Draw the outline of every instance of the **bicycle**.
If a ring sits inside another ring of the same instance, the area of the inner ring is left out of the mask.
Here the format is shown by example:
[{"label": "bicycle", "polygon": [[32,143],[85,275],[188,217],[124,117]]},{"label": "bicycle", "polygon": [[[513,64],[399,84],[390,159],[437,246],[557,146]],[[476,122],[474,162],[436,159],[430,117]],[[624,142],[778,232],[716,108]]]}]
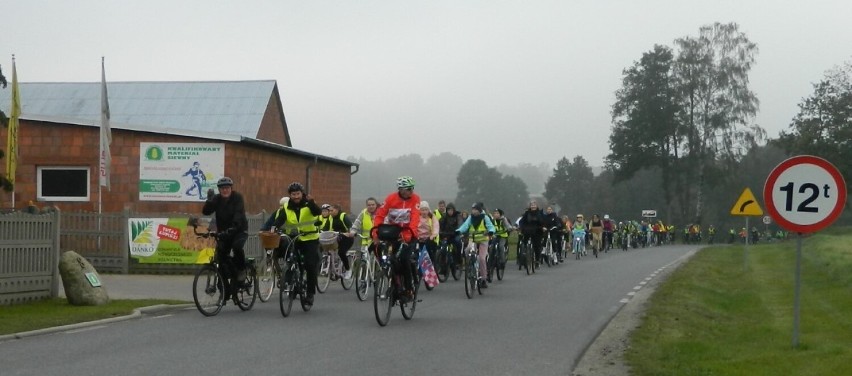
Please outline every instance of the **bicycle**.
[{"label": "bicycle", "polygon": [[307,271],[304,262],[304,257],[301,252],[295,252],[292,240],[284,253],[285,266],[281,275],[281,280],[279,286],[279,300],[280,310],[283,317],[288,317],[291,312],[293,303],[296,298],[299,298],[302,309],[306,312],[312,308],[312,304],[306,303],[308,281],[307,280]]},{"label": "bicycle", "polygon": [[[387,326],[393,306],[398,305],[405,320],[412,320],[418,299],[420,280],[419,272],[412,273],[412,279],[413,295],[410,300],[403,297],[402,276],[394,274],[393,258],[397,258],[396,262],[412,262],[412,260],[398,260],[398,250],[394,250],[392,242],[399,241],[402,247],[409,246],[403,242],[401,235],[402,227],[395,225],[383,224],[374,228],[377,234],[379,241],[377,245],[379,267],[376,271],[374,302],[374,309],[376,320],[380,326]],[[411,268],[417,268],[415,264]]]},{"label": "bicycle", "polygon": [[288,236],[281,233],[279,229],[275,231],[261,231],[258,235],[261,241],[261,245],[265,250],[265,256],[264,261],[259,265],[258,281],[259,298],[262,302],[266,302],[271,298],[274,288],[280,283],[283,257],[279,256],[274,258],[274,252],[278,247],[283,236],[290,247],[293,241]]},{"label": "bicycle", "polygon": [[[375,272],[380,266],[376,258],[370,250],[370,243],[361,246],[358,256],[352,266],[353,274],[355,277],[356,295],[360,301],[366,301],[369,296],[370,289],[373,285],[375,277]],[[363,238],[361,234],[356,235]]]},{"label": "bicycle", "polygon": [[[232,275],[232,257],[229,253],[224,260],[219,260],[220,255],[215,252],[209,263],[203,265],[195,274],[193,282],[193,298],[196,308],[205,316],[216,316],[225,304],[226,299],[225,295],[229,296],[242,311],[247,311],[252,308],[259,294],[256,271],[253,258],[246,258],[246,282],[240,283],[233,278],[228,284],[228,290],[226,294],[225,275]],[[192,227],[196,236],[207,239],[212,238],[214,242],[214,251],[218,245],[221,234],[208,230],[202,233],[198,232],[199,221],[197,217],[191,217],[187,223]]]},{"label": "bicycle", "polygon": [[575,259],[579,260],[581,256],[585,254],[585,229],[572,229],[573,239],[573,252],[575,255]]},{"label": "bicycle", "polygon": [[532,242],[532,236],[524,236],[525,240],[518,245],[518,256],[523,255],[523,259],[524,261],[523,266],[526,270],[526,275],[534,274],[536,269],[536,262],[535,251]]},{"label": "bicycle", "polygon": [[547,235],[543,245],[544,249],[543,254],[543,263],[549,267],[555,265],[556,265],[555,254],[553,247],[553,244],[551,238],[551,231],[557,229],[557,227],[552,227],[545,231]]},{"label": "bicycle", "polygon": [[488,278],[490,279],[496,269],[497,279],[502,281],[504,275],[508,254],[507,246],[501,245],[500,239],[495,238],[489,246]]},{"label": "bicycle", "polygon": [[[319,293],[325,293],[331,281],[335,281],[339,279],[343,288],[348,291],[352,286],[354,282],[351,272],[349,278],[345,278],[342,262],[338,254],[338,241],[339,233],[332,231],[321,231],[319,241],[323,252],[320,264],[320,268],[317,279],[317,289]],[[351,269],[354,259],[355,251],[349,250],[347,256]]]},{"label": "bicycle", "polygon": [[[459,267],[460,258],[457,254],[455,243],[447,241],[446,237],[442,237],[436,256],[437,261],[436,266],[436,273],[438,274],[439,282],[445,282],[452,274],[453,279],[457,281],[461,278],[461,270]],[[452,237],[456,235],[448,235]]]},{"label": "bicycle", "polygon": [[467,260],[465,268],[465,293],[469,300],[475,296],[474,291],[478,292],[479,295],[482,295],[482,286],[479,275],[478,247],[471,236],[465,249],[466,259]]}]

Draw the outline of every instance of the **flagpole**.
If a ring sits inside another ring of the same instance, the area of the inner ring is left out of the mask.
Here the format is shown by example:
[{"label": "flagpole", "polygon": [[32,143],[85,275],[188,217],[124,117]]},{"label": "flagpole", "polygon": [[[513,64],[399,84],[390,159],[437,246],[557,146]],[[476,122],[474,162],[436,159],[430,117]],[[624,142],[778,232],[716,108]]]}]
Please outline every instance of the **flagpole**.
[{"label": "flagpole", "polygon": [[17,76],[15,57],[16,55],[12,54],[13,67],[12,68],[12,93],[11,97],[12,101],[10,108],[10,118],[8,126],[7,141],[7,151],[8,153],[6,169],[7,179],[12,183],[11,202],[11,210],[15,210],[16,197],[15,182],[16,168],[18,156],[17,134],[19,129],[20,105],[20,94]]}]

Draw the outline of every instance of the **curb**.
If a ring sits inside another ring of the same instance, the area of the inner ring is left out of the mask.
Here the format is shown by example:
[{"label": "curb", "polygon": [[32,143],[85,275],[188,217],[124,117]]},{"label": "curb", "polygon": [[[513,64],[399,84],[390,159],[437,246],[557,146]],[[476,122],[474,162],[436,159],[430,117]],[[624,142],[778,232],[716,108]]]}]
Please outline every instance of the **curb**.
[{"label": "curb", "polygon": [[185,304],[174,304],[176,305],[162,304],[136,308],[128,315],[97,320],[78,323],[40,329],[23,332],[4,335],[0,335],[0,342],[48,334],[89,327],[140,318],[145,314],[151,314],[165,311],[189,308],[195,305],[191,303]]}]

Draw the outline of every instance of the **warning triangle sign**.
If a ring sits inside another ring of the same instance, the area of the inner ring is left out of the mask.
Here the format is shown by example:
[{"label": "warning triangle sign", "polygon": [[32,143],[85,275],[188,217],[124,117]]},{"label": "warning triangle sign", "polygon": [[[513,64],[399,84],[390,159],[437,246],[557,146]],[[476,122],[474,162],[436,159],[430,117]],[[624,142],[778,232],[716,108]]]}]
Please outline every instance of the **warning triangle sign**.
[{"label": "warning triangle sign", "polygon": [[755,197],[750,189],[746,187],[732,208],[730,213],[731,215],[748,216],[762,216],[764,213]]}]

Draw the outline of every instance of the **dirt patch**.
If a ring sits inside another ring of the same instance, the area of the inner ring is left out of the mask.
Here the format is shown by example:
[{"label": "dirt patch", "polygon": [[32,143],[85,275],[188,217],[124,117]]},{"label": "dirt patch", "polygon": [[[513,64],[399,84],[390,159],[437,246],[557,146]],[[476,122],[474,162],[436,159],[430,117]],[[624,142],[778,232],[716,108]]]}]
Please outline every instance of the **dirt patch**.
[{"label": "dirt patch", "polygon": [[576,365],[571,375],[576,376],[625,376],[630,375],[630,369],[624,360],[624,355],[629,346],[629,334],[640,325],[650,298],[656,289],[672,271],[676,269],[697,251],[691,251],[667,266],[641,289],[626,303],[587,349]]}]

